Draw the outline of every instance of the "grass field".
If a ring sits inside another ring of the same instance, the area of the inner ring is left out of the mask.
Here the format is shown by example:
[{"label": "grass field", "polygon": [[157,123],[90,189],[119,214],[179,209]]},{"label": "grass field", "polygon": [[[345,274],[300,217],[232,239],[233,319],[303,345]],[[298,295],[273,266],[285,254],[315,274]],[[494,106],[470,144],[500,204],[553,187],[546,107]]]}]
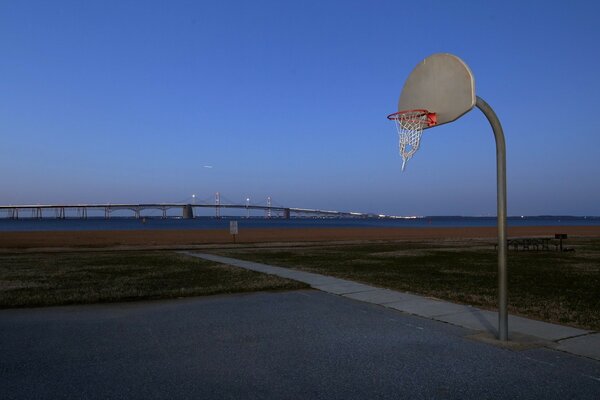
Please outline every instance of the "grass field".
[{"label": "grass field", "polygon": [[214,263],[169,252],[67,252],[59,253],[0,255],[0,307],[25,307],[156,299],[266,290],[281,290],[305,288],[305,284],[272,276]]},{"label": "grass field", "polygon": [[[421,294],[489,309],[495,309],[497,300],[497,254],[492,244],[472,240],[456,242],[443,241],[300,247],[253,248],[213,251],[221,255],[299,269],[367,283],[382,287]],[[541,320],[596,330],[600,330],[600,239],[569,239],[567,243],[575,252],[538,251],[510,251],[508,260],[509,280],[509,312]]]},{"label": "grass field", "polygon": [[[34,254],[0,254],[0,307],[24,307],[169,298],[264,290],[288,290],[308,287],[301,283],[168,252],[73,252]],[[495,310],[497,298],[497,261],[494,246],[478,240],[459,241],[435,241],[275,247],[258,247],[254,246],[214,250],[218,254],[330,275],[393,289],[420,294]],[[568,239],[568,246],[574,248],[575,252],[537,251],[509,251],[509,309],[511,313],[553,322],[600,331],[600,239]]]}]

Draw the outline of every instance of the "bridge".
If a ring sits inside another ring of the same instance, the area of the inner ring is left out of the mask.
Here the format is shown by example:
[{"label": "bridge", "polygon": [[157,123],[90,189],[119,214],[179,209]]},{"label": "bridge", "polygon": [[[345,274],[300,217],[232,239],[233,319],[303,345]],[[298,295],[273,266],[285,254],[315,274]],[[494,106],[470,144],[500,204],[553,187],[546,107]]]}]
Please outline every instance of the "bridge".
[{"label": "bridge", "polygon": [[28,218],[39,219],[51,217],[59,219],[74,218],[87,219],[90,211],[95,211],[107,219],[111,219],[111,214],[117,211],[131,212],[131,216],[137,219],[146,217],[142,212],[150,210],[159,210],[161,218],[170,218],[168,211],[174,209],[179,209],[182,219],[192,219],[200,209],[213,209],[215,218],[221,218],[221,210],[230,209],[246,210],[248,218],[251,211],[263,211],[266,218],[278,218],[289,219],[293,217],[317,217],[362,218],[404,218],[402,217],[379,214],[311,209],[275,206],[271,205],[269,200],[268,205],[234,204],[209,204],[175,203],[114,204],[83,204],[9,205],[0,206],[0,217],[3,213],[5,218],[11,219]]}]

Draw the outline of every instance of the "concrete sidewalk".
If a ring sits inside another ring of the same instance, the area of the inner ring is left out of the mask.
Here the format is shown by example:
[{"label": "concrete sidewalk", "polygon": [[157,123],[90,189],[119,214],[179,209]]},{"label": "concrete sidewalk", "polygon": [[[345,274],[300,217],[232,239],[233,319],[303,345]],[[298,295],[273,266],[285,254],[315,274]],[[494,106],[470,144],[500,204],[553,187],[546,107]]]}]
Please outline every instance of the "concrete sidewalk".
[{"label": "concrete sidewalk", "polygon": [[517,348],[531,345],[547,347],[590,358],[600,361],[600,333],[509,315],[509,342],[505,343],[494,340],[497,334],[498,318],[497,312],[482,310],[475,307],[447,302],[407,293],[384,289],[351,281],[318,274],[236,259],[203,253],[181,252],[183,254],[259,272],[278,276],[306,283],[315,289],[352,299],[382,306],[415,315],[460,326],[482,332],[480,339],[500,345]]}]

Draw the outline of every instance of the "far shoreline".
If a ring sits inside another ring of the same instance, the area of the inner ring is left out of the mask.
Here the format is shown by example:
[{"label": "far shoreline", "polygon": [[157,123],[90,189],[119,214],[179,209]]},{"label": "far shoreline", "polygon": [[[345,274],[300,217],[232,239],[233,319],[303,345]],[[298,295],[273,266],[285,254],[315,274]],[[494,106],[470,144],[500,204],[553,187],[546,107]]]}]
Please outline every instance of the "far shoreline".
[{"label": "far shoreline", "polygon": [[[121,230],[99,231],[26,231],[0,232],[0,249],[7,250],[42,248],[104,248],[124,246],[186,246],[216,244],[232,244],[234,240],[228,229],[190,229],[162,230]],[[344,227],[340,228],[241,228],[234,241],[245,244],[258,243],[357,241],[440,240],[465,239],[484,239],[494,243],[497,237],[497,227],[426,227],[394,228],[364,227]],[[554,237],[556,233],[566,234],[572,237],[600,237],[600,226],[517,226],[508,228],[508,238],[523,237]]]}]

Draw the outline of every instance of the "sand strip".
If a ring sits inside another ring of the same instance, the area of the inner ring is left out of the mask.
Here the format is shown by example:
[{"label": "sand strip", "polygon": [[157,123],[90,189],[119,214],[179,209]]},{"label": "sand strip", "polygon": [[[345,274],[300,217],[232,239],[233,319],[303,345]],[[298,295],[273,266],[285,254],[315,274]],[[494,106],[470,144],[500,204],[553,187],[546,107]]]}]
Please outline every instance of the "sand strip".
[{"label": "sand strip", "polygon": [[[5,249],[68,247],[154,246],[168,246],[233,243],[233,239],[228,230],[122,230],[112,231],[0,232],[0,248]],[[459,228],[255,228],[241,229],[236,238],[236,243],[301,242],[382,240],[465,239],[489,239],[493,241],[498,235],[495,227],[461,227]],[[535,226],[531,227],[511,227],[508,231],[509,237],[554,237],[554,233],[565,233],[572,237],[600,237],[600,226]]]}]

